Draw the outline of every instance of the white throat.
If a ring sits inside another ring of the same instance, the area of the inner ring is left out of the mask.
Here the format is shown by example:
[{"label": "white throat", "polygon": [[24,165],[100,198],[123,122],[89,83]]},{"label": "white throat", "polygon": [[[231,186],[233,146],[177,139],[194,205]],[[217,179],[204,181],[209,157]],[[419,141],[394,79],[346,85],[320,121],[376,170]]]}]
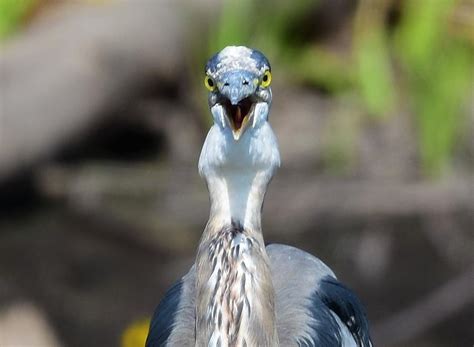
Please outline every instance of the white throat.
[{"label": "white throat", "polygon": [[261,210],[265,193],[269,178],[267,173],[261,171],[253,172],[250,170],[245,170],[234,172],[230,170],[222,170],[213,175],[206,177],[210,194],[211,204],[211,210],[210,214],[212,219],[225,225],[230,225],[232,222],[241,224],[246,229],[260,229],[261,214]]},{"label": "white throat", "polygon": [[211,207],[209,221],[222,225],[229,225],[233,222],[241,224],[246,229],[261,230],[261,210],[266,190],[275,170],[281,164],[276,139],[269,125],[266,121],[261,127],[248,129],[237,142],[228,130],[215,125],[210,129],[202,150],[199,162],[199,172],[206,180],[210,196]]}]

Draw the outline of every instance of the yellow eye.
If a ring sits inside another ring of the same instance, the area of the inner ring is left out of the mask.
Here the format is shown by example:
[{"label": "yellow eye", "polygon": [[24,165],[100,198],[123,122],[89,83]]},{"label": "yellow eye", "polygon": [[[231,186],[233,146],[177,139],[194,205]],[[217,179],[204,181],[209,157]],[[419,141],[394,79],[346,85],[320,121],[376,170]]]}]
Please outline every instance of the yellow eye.
[{"label": "yellow eye", "polygon": [[206,88],[210,91],[214,91],[216,89],[216,85],[212,78],[211,77],[206,75],[204,80],[204,84]]},{"label": "yellow eye", "polygon": [[268,69],[264,74],[262,78],[261,85],[263,87],[268,87],[271,83],[272,78],[271,73]]}]

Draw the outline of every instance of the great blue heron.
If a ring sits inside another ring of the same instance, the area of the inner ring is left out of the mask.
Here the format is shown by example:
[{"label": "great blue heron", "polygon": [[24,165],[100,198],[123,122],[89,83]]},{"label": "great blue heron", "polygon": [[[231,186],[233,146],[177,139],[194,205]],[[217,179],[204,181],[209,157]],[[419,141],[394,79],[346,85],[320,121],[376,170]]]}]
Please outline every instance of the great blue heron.
[{"label": "great blue heron", "polygon": [[301,250],[289,246],[274,244],[265,247],[261,227],[261,210],[267,186],[280,162],[277,141],[268,121],[269,110],[272,99],[270,63],[261,52],[241,46],[228,46],[212,57],[206,65],[204,83],[209,91],[208,101],[214,122],[205,140],[199,160],[199,173],[206,181],[210,196],[210,215],[199,245],[195,263],[187,274],[168,291],[156,310],[150,325],[146,346],[272,347],[277,346],[372,346],[365,311],[357,296],[337,280],[333,272],[319,259]]}]

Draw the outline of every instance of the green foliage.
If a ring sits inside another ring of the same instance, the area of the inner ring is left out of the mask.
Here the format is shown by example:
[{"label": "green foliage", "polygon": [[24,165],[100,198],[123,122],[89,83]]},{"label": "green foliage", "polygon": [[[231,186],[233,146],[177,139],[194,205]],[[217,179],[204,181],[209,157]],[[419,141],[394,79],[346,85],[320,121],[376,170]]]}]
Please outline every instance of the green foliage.
[{"label": "green foliage", "polygon": [[388,46],[388,41],[383,27],[380,27],[375,30],[364,30],[362,34],[357,35],[355,41],[355,55],[357,63],[357,77],[359,89],[370,115],[379,116],[383,116],[392,111],[394,104],[394,97],[395,93],[394,88]]},{"label": "green foliage", "polygon": [[228,45],[244,44],[249,42],[252,26],[248,24],[253,22],[253,2],[250,0],[229,0],[223,2],[221,15],[220,16],[218,26],[215,28],[213,27],[210,43],[210,55],[218,51]]},{"label": "green foliage", "polygon": [[353,88],[356,82],[356,75],[350,61],[340,55],[317,46],[304,49],[294,55],[292,59],[292,76],[302,82],[311,86],[319,87],[333,94]]},{"label": "green foliage", "polygon": [[4,39],[16,30],[17,30],[25,16],[32,7],[36,2],[38,0],[0,0],[0,40]]},{"label": "green foliage", "polygon": [[447,164],[455,147],[458,134],[464,120],[461,111],[463,105],[472,90],[473,64],[472,49],[467,42],[449,36],[447,18],[455,6],[455,1],[447,0],[433,0],[424,2],[423,11],[420,11],[419,3],[415,0],[407,1],[404,13],[404,19],[399,28],[396,38],[398,53],[404,65],[407,78],[407,93],[413,104],[418,128],[420,151],[424,172],[429,175],[438,175]]},{"label": "green foliage", "polygon": [[446,24],[447,16],[455,3],[455,0],[429,0],[420,5],[420,2],[416,0],[410,0],[405,2],[402,22],[398,29],[397,37],[399,52],[405,62],[415,67],[421,67],[429,58],[434,56],[440,48],[439,45],[441,39],[446,33]]},{"label": "green foliage", "polygon": [[268,55],[276,57],[281,54],[289,56],[293,46],[293,40],[286,36],[288,29],[294,22],[300,18],[309,5],[314,4],[315,0],[302,0],[294,2],[284,0],[266,1],[238,0],[225,0],[223,4],[218,27],[212,27],[209,54],[215,53],[227,45],[244,45],[252,47],[257,47]]}]

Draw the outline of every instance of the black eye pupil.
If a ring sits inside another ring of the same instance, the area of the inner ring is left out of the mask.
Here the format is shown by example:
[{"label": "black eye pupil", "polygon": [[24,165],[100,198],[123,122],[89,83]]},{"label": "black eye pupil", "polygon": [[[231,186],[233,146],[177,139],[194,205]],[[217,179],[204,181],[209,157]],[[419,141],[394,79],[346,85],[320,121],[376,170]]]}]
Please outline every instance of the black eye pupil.
[{"label": "black eye pupil", "polygon": [[214,81],[213,83],[212,79],[208,78],[207,82],[208,80],[208,85],[211,87],[215,86],[214,85]]},{"label": "black eye pupil", "polygon": [[263,77],[263,81],[265,82],[268,81],[268,76],[266,73]]}]

